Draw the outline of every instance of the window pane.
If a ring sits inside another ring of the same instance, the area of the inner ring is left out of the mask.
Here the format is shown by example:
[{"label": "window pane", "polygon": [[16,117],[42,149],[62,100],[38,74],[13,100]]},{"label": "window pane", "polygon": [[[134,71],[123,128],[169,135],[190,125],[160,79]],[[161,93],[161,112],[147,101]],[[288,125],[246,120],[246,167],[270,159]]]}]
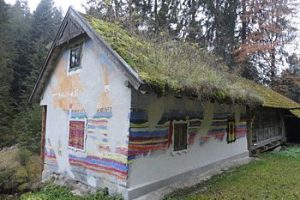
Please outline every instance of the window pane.
[{"label": "window pane", "polygon": [[187,148],[187,124],[175,124],[174,127],[174,151],[176,151],[183,150]]},{"label": "window pane", "polygon": [[70,50],[70,69],[78,67],[80,67],[81,61],[81,48],[80,46],[75,48],[74,48]]}]

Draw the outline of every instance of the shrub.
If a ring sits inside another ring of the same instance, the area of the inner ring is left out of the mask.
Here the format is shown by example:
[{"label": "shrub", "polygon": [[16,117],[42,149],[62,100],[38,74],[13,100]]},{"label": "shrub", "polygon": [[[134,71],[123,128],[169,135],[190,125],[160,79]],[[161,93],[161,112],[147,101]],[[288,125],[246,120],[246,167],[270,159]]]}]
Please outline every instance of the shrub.
[{"label": "shrub", "polygon": [[46,186],[45,186],[42,190],[36,193],[28,193],[21,196],[21,200],[54,200],[52,199],[59,200],[121,200],[122,198],[118,196],[108,196],[108,193],[104,190],[100,190],[94,194],[87,196],[79,197],[81,196],[76,196],[72,194],[69,188],[60,186],[56,186],[51,184]]}]

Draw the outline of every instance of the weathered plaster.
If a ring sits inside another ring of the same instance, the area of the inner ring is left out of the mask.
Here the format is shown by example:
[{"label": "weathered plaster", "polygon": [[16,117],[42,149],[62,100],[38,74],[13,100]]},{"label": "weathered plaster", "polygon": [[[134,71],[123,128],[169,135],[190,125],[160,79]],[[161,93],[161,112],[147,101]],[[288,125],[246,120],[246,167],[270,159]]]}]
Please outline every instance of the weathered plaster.
[{"label": "weathered plaster", "polygon": [[[110,60],[104,52],[99,47],[95,47],[93,41],[89,40],[84,43],[83,47],[82,66],[78,71],[72,72],[68,72],[69,51],[67,48],[60,57],[55,70],[47,86],[41,101],[41,105],[47,105],[46,137],[45,156],[45,169],[43,173],[44,179],[52,173],[59,173],[74,179],[81,181],[94,187],[109,187],[111,191],[124,193],[127,181],[128,167],[127,161],[129,126],[129,120],[131,97],[131,90],[125,86],[126,78]],[[85,150],[78,150],[69,147],[69,120],[82,120],[86,121],[85,140]]]},{"label": "weathered plaster", "polygon": [[[149,184],[157,181],[162,180],[217,162],[240,154],[247,153],[246,123],[244,118],[246,110],[245,106],[233,105],[223,105],[208,103],[203,103],[199,101],[193,101],[186,98],[178,99],[172,96],[159,98],[152,94],[144,95],[133,91],[132,96],[131,129],[130,130],[129,153],[129,161],[130,159],[128,186],[131,188]],[[188,150],[179,153],[173,152],[172,143],[172,122],[180,120],[189,122],[188,137]],[[226,139],[227,135],[227,118],[234,117],[236,122],[237,138],[235,142],[228,144]]]}]

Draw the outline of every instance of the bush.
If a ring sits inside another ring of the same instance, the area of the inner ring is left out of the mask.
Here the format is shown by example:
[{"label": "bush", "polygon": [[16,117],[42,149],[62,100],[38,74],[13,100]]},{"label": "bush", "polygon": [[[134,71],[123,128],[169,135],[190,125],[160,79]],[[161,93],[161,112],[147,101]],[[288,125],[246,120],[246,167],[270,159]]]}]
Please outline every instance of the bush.
[{"label": "bush", "polygon": [[112,197],[107,194],[106,190],[100,190],[94,194],[87,196],[82,197],[78,196],[74,196],[71,192],[69,188],[65,187],[57,186],[51,184],[46,186],[42,189],[42,190],[36,193],[28,193],[21,196],[21,200],[54,200],[52,199],[59,200],[121,200],[122,198],[118,196],[116,196]]},{"label": "bush", "polygon": [[4,151],[0,151],[1,162],[0,163],[0,193],[12,194],[25,192],[30,190],[37,186],[40,179],[40,160],[38,156],[22,149],[21,150],[16,147]]},{"label": "bush", "polygon": [[18,114],[13,123],[13,131],[17,137],[18,142],[19,146],[23,149],[26,149],[34,153],[39,153],[40,149],[41,127],[41,108],[37,105],[35,105],[31,108],[27,108],[23,111]]}]

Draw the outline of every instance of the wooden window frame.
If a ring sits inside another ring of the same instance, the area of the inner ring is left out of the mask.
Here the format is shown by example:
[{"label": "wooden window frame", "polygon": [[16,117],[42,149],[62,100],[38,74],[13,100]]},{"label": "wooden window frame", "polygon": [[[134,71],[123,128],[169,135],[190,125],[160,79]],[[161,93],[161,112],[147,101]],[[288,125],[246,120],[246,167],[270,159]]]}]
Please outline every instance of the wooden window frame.
[{"label": "wooden window frame", "polygon": [[[188,133],[189,125],[188,121],[173,121],[172,124],[173,128],[172,132],[173,130],[172,145],[173,143],[172,148],[172,150],[173,154],[182,153],[187,153],[188,149],[188,140],[189,135]],[[186,125],[186,147],[185,149],[175,150],[175,126],[177,125]]]},{"label": "wooden window frame", "polygon": [[[72,72],[76,71],[81,68],[82,68],[82,58],[83,52],[82,54],[83,47],[83,43],[77,43],[75,44],[69,48],[69,64],[68,66],[69,70],[67,71]],[[79,50],[79,61],[77,65],[73,66],[72,65],[72,52],[78,50]]]},{"label": "wooden window frame", "polygon": [[46,106],[42,106],[42,119],[41,136],[41,149],[40,153],[41,163],[41,174],[43,173],[45,161],[45,149],[46,133],[47,117],[47,106],[45,105]]},{"label": "wooden window frame", "polygon": [[[69,126],[68,129],[68,148],[76,151],[85,152],[86,150],[86,145],[87,129],[87,120],[83,119],[70,119],[68,125]],[[84,122],[84,131],[83,140],[84,138],[83,143],[83,149],[78,148],[70,145],[69,140],[70,142],[70,123],[72,122]]]}]

